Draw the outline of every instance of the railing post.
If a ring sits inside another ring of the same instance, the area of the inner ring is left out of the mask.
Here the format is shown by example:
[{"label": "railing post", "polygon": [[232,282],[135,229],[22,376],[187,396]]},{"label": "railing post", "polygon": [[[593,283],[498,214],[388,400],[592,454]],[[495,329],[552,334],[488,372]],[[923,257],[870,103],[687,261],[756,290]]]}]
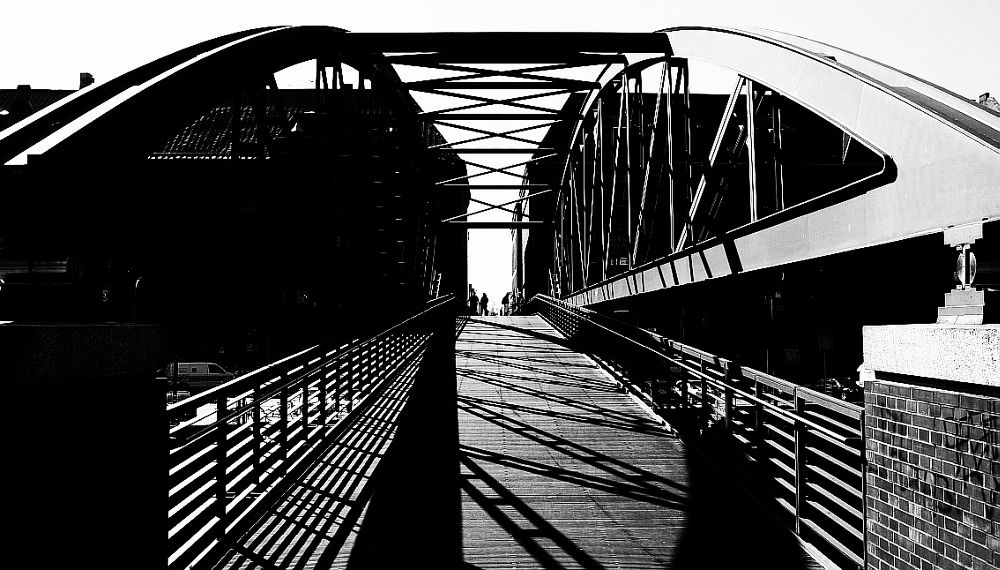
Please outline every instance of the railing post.
[{"label": "railing post", "polygon": [[221,539],[224,535],[227,521],[227,492],[226,494],[228,459],[228,443],[227,424],[223,419],[227,412],[227,397],[223,395],[217,398],[216,420],[215,424],[217,433],[216,450],[215,496],[216,508],[216,515],[219,520],[217,536]]},{"label": "railing post", "polygon": [[801,535],[802,529],[801,520],[805,518],[806,500],[806,464],[807,426],[798,419],[804,417],[805,407],[805,400],[800,397],[797,388],[793,393],[796,418],[794,422],[795,435],[794,444],[795,486],[795,533]]},{"label": "railing post", "polygon": [[346,350],[337,356],[337,360],[334,367],[333,381],[334,387],[334,410],[338,417],[341,411],[341,390],[344,368],[344,362],[349,352]]},{"label": "railing post", "polygon": [[360,372],[358,383],[357,391],[359,399],[363,398],[366,390],[366,386],[370,386],[372,376],[374,367],[374,362],[377,352],[377,340],[373,340],[372,342],[368,343],[362,357]]},{"label": "railing post", "polygon": [[325,426],[327,422],[327,379],[321,372],[318,376],[318,392],[319,396],[318,413],[318,425]]},{"label": "railing post", "polygon": [[733,381],[731,371],[732,365],[731,361],[723,360],[724,376],[724,414],[726,431],[730,434],[733,430],[733,414],[734,394],[732,385]]},{"label": "railing post", "polygon": [[679,407],[685,410],[688,410],[690,406],[689,397],[689,379],[690,373],[687,371],[682,369],[680,386],[681,394],[681,401]]},{"label": "railing post", "polygon": [[309,424],[308,420],[309,412],[308,395],[309,382],[303,377],[302,384],[302,404],[300,408],[302,421],[302,434],[301,438],[304,443],[308,442],[309,437]]},{"label": "railing post", "polygon": [[281,388],[279,394],[279,420],[280,424],[279,428],[278,438],[282,468],[282,474],[287,474],[288,452],[288,447],[289,443],[288,439],[290,428],[288,415],[289,395],[287,385]]},{"label": "railing post", "polygon": [[765,433],[766,429],[764,419],[764,407],[760,401],[763,400],[763,392],[759,381],[754,380],[753,392],[758,401],[754,401],[754,443],[756,448],[758,463],[761,469],[765,469],[766,452],[765,447]]},{"label": "railing post", "polygon": [[[346,386],[347,408],[348,413],[354,409],[354,384],[353,380],[354,372],[354,356],[351,356],[348,360],[346,367]],[[358,361],[359,370],[361,370],[363,359],[363,353],[360,352],[363,349],[359,348]]]},{"label": "railing post", "polygon": [[376,343],[376,363],[373,377],[370,381],[370,385],[374,383],[375,379],[385,372],[386,353],[389,343],[388,334],[386,336],[378,339]]},{"label": "railing post", "polygon": [[701,403],[701,410],[700,412],[702,424],[706,426],[708,425],[711,417],[711,412],[708,399],[708,389],[707,380],[705,376],[705,369],[706,369],[704,357],[702,355],[699,359],[699,369],[701,373],[700,380],[700,387],[701,393],[700,397]]},{"label": "railing post", "polygon": [[254,478],[255,484],[259,484],[262,475],[261,470],[262,456],[261,458],[262,442],[262,436],[261,425],[262,419],[261,408],[263,403],[260,399],[260,387],[259,384],[254,387],[252,407],[252,448]]}]

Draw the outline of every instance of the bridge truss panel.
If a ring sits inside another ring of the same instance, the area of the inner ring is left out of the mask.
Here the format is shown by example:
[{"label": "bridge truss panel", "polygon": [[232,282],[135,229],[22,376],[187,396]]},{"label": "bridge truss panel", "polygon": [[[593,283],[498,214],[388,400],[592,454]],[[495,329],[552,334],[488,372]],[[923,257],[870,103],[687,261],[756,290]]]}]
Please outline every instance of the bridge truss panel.
[{"label": "bridge truss panel", "polygon": [[[572,144],[575,151],[562,174],[559,197],[553,207],[552,258],[549,290],[576,304],[588,304],[901,240],[1000,217],[1000,195],[994,191],[1000,181],[1000,119],[949,93],[892,69],[874,77],[837,62],[836,58],[759,34],[722,29],[686,28],[666,30],[674,55],[664,67],[668,87],[651,102],[637,105],[635,84],[642,66],[627,69],[591,99]],[[691,68],[702,61],[729,69],[739,76],[708,148],[690,129],[690,92],[687,88]],[[830,164],[815,164],[811,177],[813,186],[796,199],[792,182],[796,175],[804,186],[807,162],[794,157],[803,147],[840,146],[840,172]],[[659,154],[667,175],[650,189],[649,168]],[[596,183],[605,193],[591,201],[586,184],[596,173],[606,174]],[[599,232],[582,223],[596,210],[605,216]],[[657,216],[648,210],[657,198],[671,206]],[[865,59],[868,73],[879,66]],[[654,125],[656,101],[662,110]],[[803,125],[813,134],[802,137]],[[545,248],[537,242],[527,248]]]}]

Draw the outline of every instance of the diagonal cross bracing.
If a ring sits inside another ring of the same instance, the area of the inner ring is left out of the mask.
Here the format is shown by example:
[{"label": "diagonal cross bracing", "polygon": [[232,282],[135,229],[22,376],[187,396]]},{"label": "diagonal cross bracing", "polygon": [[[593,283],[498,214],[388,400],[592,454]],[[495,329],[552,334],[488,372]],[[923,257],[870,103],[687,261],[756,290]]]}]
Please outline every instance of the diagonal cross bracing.
[{"label": "diagonal cross bracing", "polygon": [[[497,176],[523,178],[527,165],[563,156],[566,150],[558,144],[541,148],[540,141],[524,135],[530,132],[536,133],[568,121],[577,121],[582,117],[565,109],[565,100],[574,93],[592,91],[600,87],[599,74],[589,73],[581,78],[565,76],[589,66],[609,66],[625,59],[619,54],[567,54],[564,62],[544,57],[538,62],[514,49],[508,62],[492,53],[480,60],[469,55],[450,52],[388,55],[387,59],[394,65],[444,72],[441,77],[404,80],[401,85],[415,95],[423,93],[438,98],[439,108],[425,108],[418,116],[423,120],[447,128],[473,133],[477,136],[436,145],[432,149],[454,151],[466,165],[480,171],[436,182],[439,187],[452,186],[475,179],[492,182]],[[497,211],[509,212],[518,219],[527,217],[506,207],[532,198],[548,190],[505,201],[503,196],[490,202],[474,197],[470,201],[487,207],[467,213],[465,217]],[[510,161],[508,156],[529,153],[534,156],[526,160]],[[492,184],[467,186],[473,191],[479,186],[500,186]],[[448,104],[446,97],[464,101]],[[446,221],[452,221],[462,216],[455,216]],[[470,160],[472,153],[479,158]]]}]

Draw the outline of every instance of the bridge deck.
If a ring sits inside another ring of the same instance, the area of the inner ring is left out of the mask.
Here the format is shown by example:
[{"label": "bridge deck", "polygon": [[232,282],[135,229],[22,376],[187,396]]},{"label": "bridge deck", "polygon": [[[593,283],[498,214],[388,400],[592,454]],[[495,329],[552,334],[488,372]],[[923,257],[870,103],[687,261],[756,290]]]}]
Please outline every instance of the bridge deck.
[{"label": "bridge deck", "polygon": [[721,474],[654,422],[590,359],[559,344],[563,337],[538,316],[478,318],[469,323],[457,341],[460,453],[462,476],[462,549],[465,562],[474,568],[695,568],[723,567],[820,568],[792,539],[728,484]]},{"label": "bridge deck", "polygon": [[[217,568],[393,568],[426,566],[428,558],[442,561],[433,567],[448,567],[459,553],[465,569],[536,568],[819,568],[793,537],[732,486],[721,473],[652,420],[590,359],[563,346],[563,337],[539,317],[476,317],[467,323],[456,342],[457,419],[453,402],[410,390],[421,378],[411,373],[391,382],[370,412],[343,434],[314,467],[296,479],[284,498],[243,536],[233,540]],[[445,431],[426,431],[438,416]]]}]

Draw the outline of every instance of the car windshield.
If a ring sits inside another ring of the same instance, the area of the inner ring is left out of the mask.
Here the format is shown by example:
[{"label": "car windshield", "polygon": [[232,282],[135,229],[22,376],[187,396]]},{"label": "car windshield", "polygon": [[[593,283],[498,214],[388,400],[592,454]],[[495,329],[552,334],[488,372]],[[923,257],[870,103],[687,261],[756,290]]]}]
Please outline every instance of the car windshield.
[{"label": "car windshield", "polygon": [[225,374],[226,372],[222,367],[216,364],[209,364],[208,367],[208,371],[211,373],[221,374]]}]

